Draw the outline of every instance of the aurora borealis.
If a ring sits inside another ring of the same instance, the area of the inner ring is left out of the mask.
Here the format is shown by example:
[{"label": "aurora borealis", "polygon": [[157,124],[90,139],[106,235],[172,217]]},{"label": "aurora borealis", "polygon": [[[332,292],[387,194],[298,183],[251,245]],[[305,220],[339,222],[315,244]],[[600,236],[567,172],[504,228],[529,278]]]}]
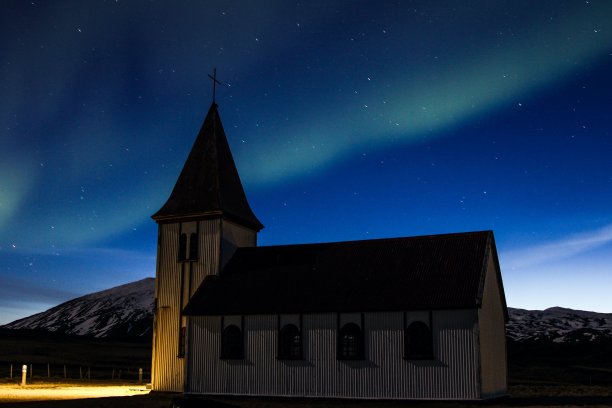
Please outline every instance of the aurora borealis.
[{"label": "aurora borealis", "polygon": [[495,231],[509,307],[534,308],[559,306],[612,313],[609,289],[612,285],[612,143],[609,118],[612,107],[612,4],[605,1],[398,1],[264,1],[89,1],[5,1],[0,4],[0,119],[0,324],[40,311],[72,297],[155,275],[156,226],[150,217],[167,199],[212,100],[209,74],[215,66],[222,85],[216,90],[219,109],[251,207],[266,227],[259,235],[259,245],[365,239],[490,229]]}]

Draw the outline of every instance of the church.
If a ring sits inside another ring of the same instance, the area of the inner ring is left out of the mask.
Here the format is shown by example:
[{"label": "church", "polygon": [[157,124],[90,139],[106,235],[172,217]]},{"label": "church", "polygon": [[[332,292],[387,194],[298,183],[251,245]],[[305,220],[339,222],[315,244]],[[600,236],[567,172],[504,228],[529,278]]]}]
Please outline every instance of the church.
[{"label": "church", "polygon": [[326,243],[257,247],[257,233],[264,227],[249,206],[219,115],[217,104],[213,102],[168,200],[152,217],[158,225],[158,236],[152,371],[153,390],[181,392],[187,395],[228,395],[294,397],[483,400],[507,395],[507,369],[505,327],[507,309],[493,231]]}]

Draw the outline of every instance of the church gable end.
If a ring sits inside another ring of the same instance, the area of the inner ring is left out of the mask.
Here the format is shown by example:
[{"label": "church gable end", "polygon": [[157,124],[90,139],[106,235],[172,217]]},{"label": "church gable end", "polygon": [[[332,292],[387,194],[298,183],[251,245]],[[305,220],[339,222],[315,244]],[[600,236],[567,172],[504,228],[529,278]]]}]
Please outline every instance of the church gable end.
[{"label": "church gable end", "polygon": [[488,397],[493,397],[504,395],[507,389],[507,370],[505,325],[507,318],[507,310],[497,255],[494,242],[489,246],[482,295],[482,305],[479,311],[480,341],[481,379],[481,393]]}]

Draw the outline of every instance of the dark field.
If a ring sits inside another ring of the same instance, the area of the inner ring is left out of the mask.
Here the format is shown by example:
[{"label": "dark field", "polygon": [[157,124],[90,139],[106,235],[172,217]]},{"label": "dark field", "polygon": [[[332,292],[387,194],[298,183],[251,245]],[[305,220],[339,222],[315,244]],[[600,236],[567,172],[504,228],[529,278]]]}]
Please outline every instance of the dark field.
[{"label": "dark field", "polygon": [[64,378],[64,366],[67,379],[78,379],[87,378],[88,374],[90,379],[115,379],[138,380],[138,369],[143,367],[143,379],[150,379],[151,351],[151,339],[136,341],[107,340],[75,336],[58,335],[46,332],[0,329],[0,379],[6,379],[10,377],[11,363],[13,367],[13,376],[21,378],[21,365],[26,364],[28,368],[28,378],[30,378],[30,366],[32,366],[33,379],[48,379],[50,373],[51,378]]},{"label": "dark field", "polygon": [[[484,405],[493,407],[566,406],[612,406],[612,341],[568,344],[553,344],[544,342],[525,344],[508,343],[510,398],[484,404],[447,402],[359,401],[317,399],[290,399],[225,398],[220,401],[231,406],[250,408],[304,407],[432,407],[467,407]],[[34,372],[31,382],[93,383],[119,381],[125,384],[136,384],[138,368],[143,367],[145,382],[149,381],[151,341],[112,341],[71,336],[59,336],[42,333],[23,332],[0,330],[0,383],[17,383],[21,376],[21,364],[32,364]],[[174,394],[153,393],[148,395],[77,400],[25,402],[0,404],[4,407],[14,406],[23,408],[40,407],[64,408],[85,406],[92,408],[169,407]],[[11,362],[13,366],[13,380],[9,379]],[[84,376],[86,372],[90,373],[90,381]],[[68,378],[64,380],[64,364]],[[199,403],[195,406],[215,406]]]},{"label": "dark field", "polygon": [[509,385],[537,385],[560,386],[612,386],[612,339],[607,341],[581,342],[566,344],[553,343],[544,341],[528,343],[508,342],[509,380]]},{"label": "dark field", "polygon": [[[285,407],[294,408],[398,408],[402,407],[415,408],[470,408],[485,407],[498,408],[521,407],[608,407],[612,406],[612,387],[594,387],[538,386],[534,387],[512,386],[510,389],[511,397],[487,403],[460,402],[378,401],[337,400],[321,399],[240,398],[236,397],[217,398],[205,401],[199,400],[181,406],[186,408],[191,407],[208,407],[277,408]],[[79,407],[96,408],[169,408],[176,395],[162,393],[150,393],[152,394],[128,397],[116,397],[89,399],[53,401],[15,402],[0,404],[4,408],[75,408]]]}]

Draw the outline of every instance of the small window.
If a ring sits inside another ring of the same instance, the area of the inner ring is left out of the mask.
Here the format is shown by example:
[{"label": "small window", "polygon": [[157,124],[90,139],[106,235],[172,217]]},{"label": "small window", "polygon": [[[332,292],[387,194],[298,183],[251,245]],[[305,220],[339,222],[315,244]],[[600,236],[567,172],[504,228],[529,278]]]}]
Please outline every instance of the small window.
[{"label": "small window", "polygon": [[186,335],[186,327],[181,327],[179,334],[179,342],[178,357],[184,357],[185,355]]},{"label": "small window", "polygon": [[178,259],[179,262],[185,261],[186,259],[187,242],[187,238],[186,234],[182,233],[179,237]]},{"label": "small window", "polygon": [[224,328],[222,333],[221,356],[222,359],[244,359],[244,343],[243,334],[241,329],[235,325],[230,325]]},{"label": "small window", "polygon": [[421,321],[414,321],[407,329],[406,327],[404,336],[405,356],[406,359],[421,360],[428,360],[433,359],[433,344],[431,331],[427,324]]},{"label": "small window", "polygon": [[192,261],[197,261],[198,257],[198,236],[196,233],[192,233],[191,235],[190,233],[189,252],[189,260]]},{"label": "small window", "polygon": [[294,324],[290,324],[283,326],[279,333],[279,359],[297,360],[302,359],[302,338],[300,330]]},{"label": "small window", "polygon": [[343,326],[339,332],[338,347],[338,358],[345,360],[360,360],[364,358],[364,341],[363,332],[357,324],[353,323],[348,323]]}]

